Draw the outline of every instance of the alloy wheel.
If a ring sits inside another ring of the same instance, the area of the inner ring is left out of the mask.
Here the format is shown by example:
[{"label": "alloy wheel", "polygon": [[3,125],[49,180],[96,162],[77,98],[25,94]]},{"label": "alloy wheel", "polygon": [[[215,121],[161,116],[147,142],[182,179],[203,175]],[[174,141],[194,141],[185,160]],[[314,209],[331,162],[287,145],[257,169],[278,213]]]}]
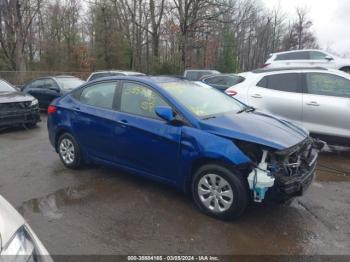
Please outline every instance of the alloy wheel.
[{"label": "alloy wheel", "polygon": [[75,150],[73,142],[69,139],[68,138],[64,138],[61,142],[59,148],[60,154],[64,162],[69,165],[73,163],[75,159]]},{"label": "alloy wheel", "polygon": [[228,181],[219,175],[215,174],[206,174],[199,180],[198,185],[198,194],[200,199],[206,208],[212,211],[217,212],[223,212],[229,209],[233,202],[233,193],[232,188]]}]

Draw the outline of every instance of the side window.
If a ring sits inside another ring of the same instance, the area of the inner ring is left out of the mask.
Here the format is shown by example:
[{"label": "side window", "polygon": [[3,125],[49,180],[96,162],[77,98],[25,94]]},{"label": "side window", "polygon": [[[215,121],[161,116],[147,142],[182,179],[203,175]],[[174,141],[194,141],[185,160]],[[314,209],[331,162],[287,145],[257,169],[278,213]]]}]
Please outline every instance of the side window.
[{"label": "side window", "polygon": [[218,77],[211,77],[204,80],[204,82],[208,84],[216,84],[218,80]]},{"label": "side window", "polygon": [[159,119],[154,110],[156,106],[168,106],[168,104],[156,93],[149,88],[139,84],[132,82],[125,82],[121,94],[121,99],[120,110],[123,112],[139,115],[146,117]]},{"label": "side window", "polygon": [[194,71],[190,71],[186,73],[186,79],[190,80],[191,81],[195,81],[199,79],[200,77],[198,72]]},{"label": "side window", "polygon": [[270,89],[287,92],[300,93],[300,89],[301,89],[299,85],[300,83],[299,78],[300,80],[300,74],[294,73],[288,73],[284,74],[279,74],[266,76],[267,86],[268,89]]},{"label": "side window", "polygon": [[277,55],[276,59],[274,60],[306,60],[310,59],[309,53],[308,51],[305,51],[301,52],[295,52],[283,54]]},{"label": "side window", "polygon": [[310,59],[315,60],[326,60],[324,59],[328,56],[327,55],[321,52],[317,51],[311,51],[310,54]]},{"label": "side window", "polygon": [[54,80],[50,79],[45,79],[44,81],[43,79],[42,88],[48,89],[52,88],[56,88],[59,89],[58,85],[57,84]]},{"label": "side window", "polygon": [[45,79],[38,79],[40,80],[36,80],[31,83],[30,83],[28,87],[31,88],[42,88],[44,87]]},{"label": "side window", "polygon": [[307,73],[307,89],[309,94],[323,95],[328,96],[345,97],[350,98],[350,80],[347,79],[340,76],[324,73]]},{"label": "side window", "polygon": [[105,83],[100,83],[90,86],[87,87],[82,90],[80,97],[80,102],[93,106],[111,109],[113,108],[113,104],[116,87],[117,83],[115,82],[103,82]]},{"label": "side window", "polygon": [[262,78],[257,84],[258,88],[259,87],[267,88],[267,77],[266,76]]}]

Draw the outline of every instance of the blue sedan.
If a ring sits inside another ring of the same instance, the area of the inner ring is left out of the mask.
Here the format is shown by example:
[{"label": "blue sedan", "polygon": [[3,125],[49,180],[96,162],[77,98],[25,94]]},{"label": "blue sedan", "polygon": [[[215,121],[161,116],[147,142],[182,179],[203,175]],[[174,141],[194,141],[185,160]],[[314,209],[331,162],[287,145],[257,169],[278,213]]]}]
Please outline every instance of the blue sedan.
[{"label": "blue sedan", "polygon": [[64,165],[70,168],[79,168],[85,163],[96,163],[116,168],[122,168],[132,173],[174,186],[192,195],[195,202],[200,210],[211,216],[222,219],[232,219],[241,215],[250,201],[262,202],[266,198],[285,200],[302,194],[309,186],[313,178],[318,152],[322,144],[310,138],[307,131],[289,122],[257,111],[203,83],[164,77],[109,77],[90,82],[55,100],[48,108],[48,126],[50,142],[60,157]]}]

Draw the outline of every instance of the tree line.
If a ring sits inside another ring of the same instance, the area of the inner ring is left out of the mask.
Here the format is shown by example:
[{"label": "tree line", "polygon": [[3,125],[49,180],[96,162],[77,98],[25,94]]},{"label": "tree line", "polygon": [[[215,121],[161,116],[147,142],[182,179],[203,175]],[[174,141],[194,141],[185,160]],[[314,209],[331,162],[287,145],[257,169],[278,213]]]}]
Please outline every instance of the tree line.
[{"label": "tree line", "polygon": [[108,69],[126,69],[139,71],[151,74],[178,74],[187,68],[196,68],[217,69],[223,72],[234,72],[251,70],[263,64],[271,52],[317,47],[317,40],[311,30],[312,22],[308,17],[308,9],[296,8],[295,17],[289,17],[278,7],[272,10],[266,9],[261,2],[252,0],[91,0],[87,1],[73,0],[0,0],[0,70],[24,71],[29,70],[62,71],[90,71]]}]

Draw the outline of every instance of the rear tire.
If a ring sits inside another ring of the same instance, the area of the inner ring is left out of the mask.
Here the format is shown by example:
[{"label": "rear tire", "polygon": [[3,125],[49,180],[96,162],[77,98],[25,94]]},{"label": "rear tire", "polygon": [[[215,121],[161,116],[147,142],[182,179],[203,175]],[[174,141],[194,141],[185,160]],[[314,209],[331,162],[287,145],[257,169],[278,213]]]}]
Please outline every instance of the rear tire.
[{"label": "rear tire", "polygon": [[65,133],[59,137],[58,144],[57,146],[59,155],[61,160],[66,167],[73,169],[77,169],[82,167],[83,165],[83,161],[81,151],[79,146],[75,139],[72,135],[68,133]]},{"label": "rear tire", "polygon": [[195,172],[192,184],[192,192],[194,200],[196,204],[202,212],[210,216],[224,220],[231,220],[240,217],[245,210],[249,202],[249,192],[247,184],[240,173],[232,171],[224,166],[215,164],[208,164],[201,167]]}]

